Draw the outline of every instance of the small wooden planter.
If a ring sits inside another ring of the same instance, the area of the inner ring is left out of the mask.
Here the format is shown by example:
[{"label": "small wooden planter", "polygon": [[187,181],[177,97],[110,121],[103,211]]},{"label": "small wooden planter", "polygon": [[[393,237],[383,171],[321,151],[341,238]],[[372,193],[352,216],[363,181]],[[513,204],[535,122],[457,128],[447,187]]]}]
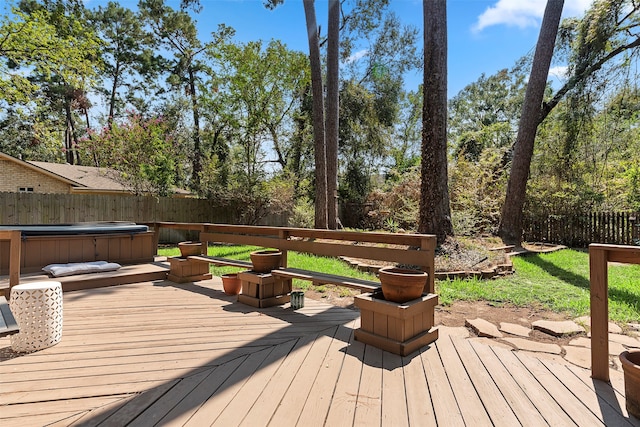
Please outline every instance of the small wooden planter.
[{"label": "small wooden planter", "polygon": [[421,297],[405,303],[397,303],[385,300],[381,291],[354,296],[355,305],[361,310],[361,327],[355,331],[355,338],[359,341],[399,355],[405,356],[426,345],[438,339],[438,330],[434,326],[434,309],[438,302],[438,296],[434,294],[425,294]]},{"label": "small wooden planter", "polygon": [[171,281],[178,283],[192,282],[211,279],[212,275],[209,271],[209,264],[206,262],[199,261],[186,258],[176,257],[169,257],[170,267],[170,271],[167,278]]},{"label": "small wooden planter", "polygon": [[245,304],[256,307],[261,308],[284,304],[290,301],[290,293],[292,289],[292,279],[276,277],[272,276],[271,273],[257,273],[253,271],[247,271],[238,273],[238,277],[241,281],[242,285],[242,292],[238,297],[238,301]]}]

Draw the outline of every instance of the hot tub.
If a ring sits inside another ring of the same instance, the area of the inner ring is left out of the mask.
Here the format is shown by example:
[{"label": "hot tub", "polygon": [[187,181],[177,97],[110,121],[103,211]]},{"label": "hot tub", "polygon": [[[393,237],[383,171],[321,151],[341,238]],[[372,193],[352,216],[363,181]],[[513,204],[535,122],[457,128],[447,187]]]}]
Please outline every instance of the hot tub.
[{"label": "hot tub", "polygon": [[[20,266],[22,274],[39,271],[48,264],[78,262],[98,261],[102,260],[124,264],[144,263],[153,261],[156,250],[154,236],[154,232],[150,231],[147,226],[129,222],[94,222],[88,223],[32,225],[1,225],[0,230],[19,230],[21,234],[21,249]],[[8,270],[10,245],[8,241],[0,241],[0,270],[4,275]]]}]

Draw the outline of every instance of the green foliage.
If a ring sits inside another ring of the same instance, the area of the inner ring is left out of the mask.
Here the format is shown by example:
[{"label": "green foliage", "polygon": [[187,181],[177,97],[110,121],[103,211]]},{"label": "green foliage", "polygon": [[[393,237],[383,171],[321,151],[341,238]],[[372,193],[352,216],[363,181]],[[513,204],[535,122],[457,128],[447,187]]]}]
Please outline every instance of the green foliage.
[{"label": "green foliage", "polygon": [[96,54],[100,42],[91,28],[85,25],[81,17],[61,10],[49,10],[41,5],[24,2],[22,6],[29,6],[24,10],[12,9],[11,16],[0,17],[0,56],[3,60],[0,66],[0,91],[3,100],[10,104],[20,103],[27,104],[39,101],[34,96],[42,84],[28,77],[35,75],[44,76],[56,76],[72,87],[83,88],[95,76],[96,68],[92,59]]},{"label": "green foliage", "polygon": [[176,171],[181,155],[177,148],[172,130],[166,121],[161,117],[146,119],[138,114],[130,113],[125,123],[113,122],[111,128],[106,127],[98,132],[89,132],[88,136],[82,139],[80,149],[96,160],[97,164],[103,167],[109,167],[121,173],[115,177],[137,194],[149,193],[161,196],[167,196],[172,193],[175,180]]},{"label": "green foliage", "polygon": [[456,157],[464,156],[471,161],[477,162],[484,148],[502,148],[511,146],[515,140],[517,130],[518,120],[524,97],[525,85],[524,58],[510,70],[502,70],[491,76],[487,77],[483,74],[477,81],[467,86],[449,102],[449,139]]},{"label": "green foliage", "polygon": [[313,228],[315,219],[314,206],[312,202],[306,198],[300,197],[296,201],[293,211],[288,224],[290,227],[305,228]]},{"label": "green foliage", "polygon": [[500,217],[500,211],[506,189],[507,175],[508,171],[504,160],[506,153],[506,148],[485,148],[481,152],[476,162],[468,160],[466,156],[459,157],[457,162],[450,167],[449,174],[449,183],[452,218],[456,234],[463,235],[476,235],[482,233],[493,233],[497,228]]},{"label": "green foliage", "polygon": [[419,167],[415,167],[397,175],[395,170],[391,170],[385,185],[370,192],[365,202],[366,210],[360,213],[360,227],[372,230],[383,230],[394,232],[405,230],[415,231],[417,227],[420,191],[420,184]]}]

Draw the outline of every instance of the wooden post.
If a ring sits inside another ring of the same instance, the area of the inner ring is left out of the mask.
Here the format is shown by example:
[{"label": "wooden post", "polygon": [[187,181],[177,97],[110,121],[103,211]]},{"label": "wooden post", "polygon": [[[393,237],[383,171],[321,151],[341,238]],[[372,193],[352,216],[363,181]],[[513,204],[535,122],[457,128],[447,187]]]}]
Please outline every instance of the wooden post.
[{"label": "wooden post", "polygon": [[9,286],[10,288],[18,284],[19,284],[20,274],[21,245],[21,232],[18,230],[10,231],[10,247],[9,276]]},{"label": "wooden post", "polygon": [[428,263],[428,276],[427,283],[428,289],[426,289],[428,293],[435,294],[435,267],[434,263],[435,249],[435,238],[432,236],[426,236],[421,239],[421,245],[420,250],[425,252],[425,258]]},{"label": "wooden post", "polygon": [[[280,248],[280,250],[282,254],[280,265],[281,267],[286,268],[287,268],[287,251],[286,249],[282,249],[282,244]],[[289,239],[289,230],[283,229],[284,230],[279,230],[279,239],[281,242]]]},{"label": "wooden post", "polygon": [[607,253],[604,248],[594,245],[590,245],[589,250],[590,278],[590,303],[591,325],[591,352],[592,378],[605,381],[609,381],[609,361],[608,357],[609,353],[608,332],[608,285],[607,262]]}]

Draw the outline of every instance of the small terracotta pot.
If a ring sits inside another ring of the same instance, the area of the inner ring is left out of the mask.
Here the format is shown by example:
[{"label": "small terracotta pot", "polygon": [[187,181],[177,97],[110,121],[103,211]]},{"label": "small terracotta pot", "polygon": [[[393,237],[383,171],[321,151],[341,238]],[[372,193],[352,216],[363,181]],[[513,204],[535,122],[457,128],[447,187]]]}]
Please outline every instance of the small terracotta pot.
[{"label": "small terracotta pot", "polygon": [[250,253],[250,257],[252,262],[253,267],[253,271],[259,273],[267,273],[271,271],[280,267],[280,263],[282,255],[281,251],[275,250],[262,250]]},{"label": "small terracotta pot", "polygon": [[193,256],[202,254],[202,242],[185,241],[178,243],[178,247],[180,250],[182,257]]},{"label": "small terracotta pot", "polygon": [[626,403],[626,408],[628,413],[640,419],[640,351],[625,351],[618,356],[622,366],[624,374],[624,379]]},{"label": "small terracotta pot", "polygon": [[392,267],[382,267],[378,273],[383,295],[386,300],[399,303],[403,303],[421,297],[428,277],[427,273],[422,271]]},{"label": "small terracotta pot", "polygon": [[232,273],[226,274],[221,275],[223,285],[223,289],[226,295],[236,295],[240,294],[241,290],[241,281],[236,273]]}]

